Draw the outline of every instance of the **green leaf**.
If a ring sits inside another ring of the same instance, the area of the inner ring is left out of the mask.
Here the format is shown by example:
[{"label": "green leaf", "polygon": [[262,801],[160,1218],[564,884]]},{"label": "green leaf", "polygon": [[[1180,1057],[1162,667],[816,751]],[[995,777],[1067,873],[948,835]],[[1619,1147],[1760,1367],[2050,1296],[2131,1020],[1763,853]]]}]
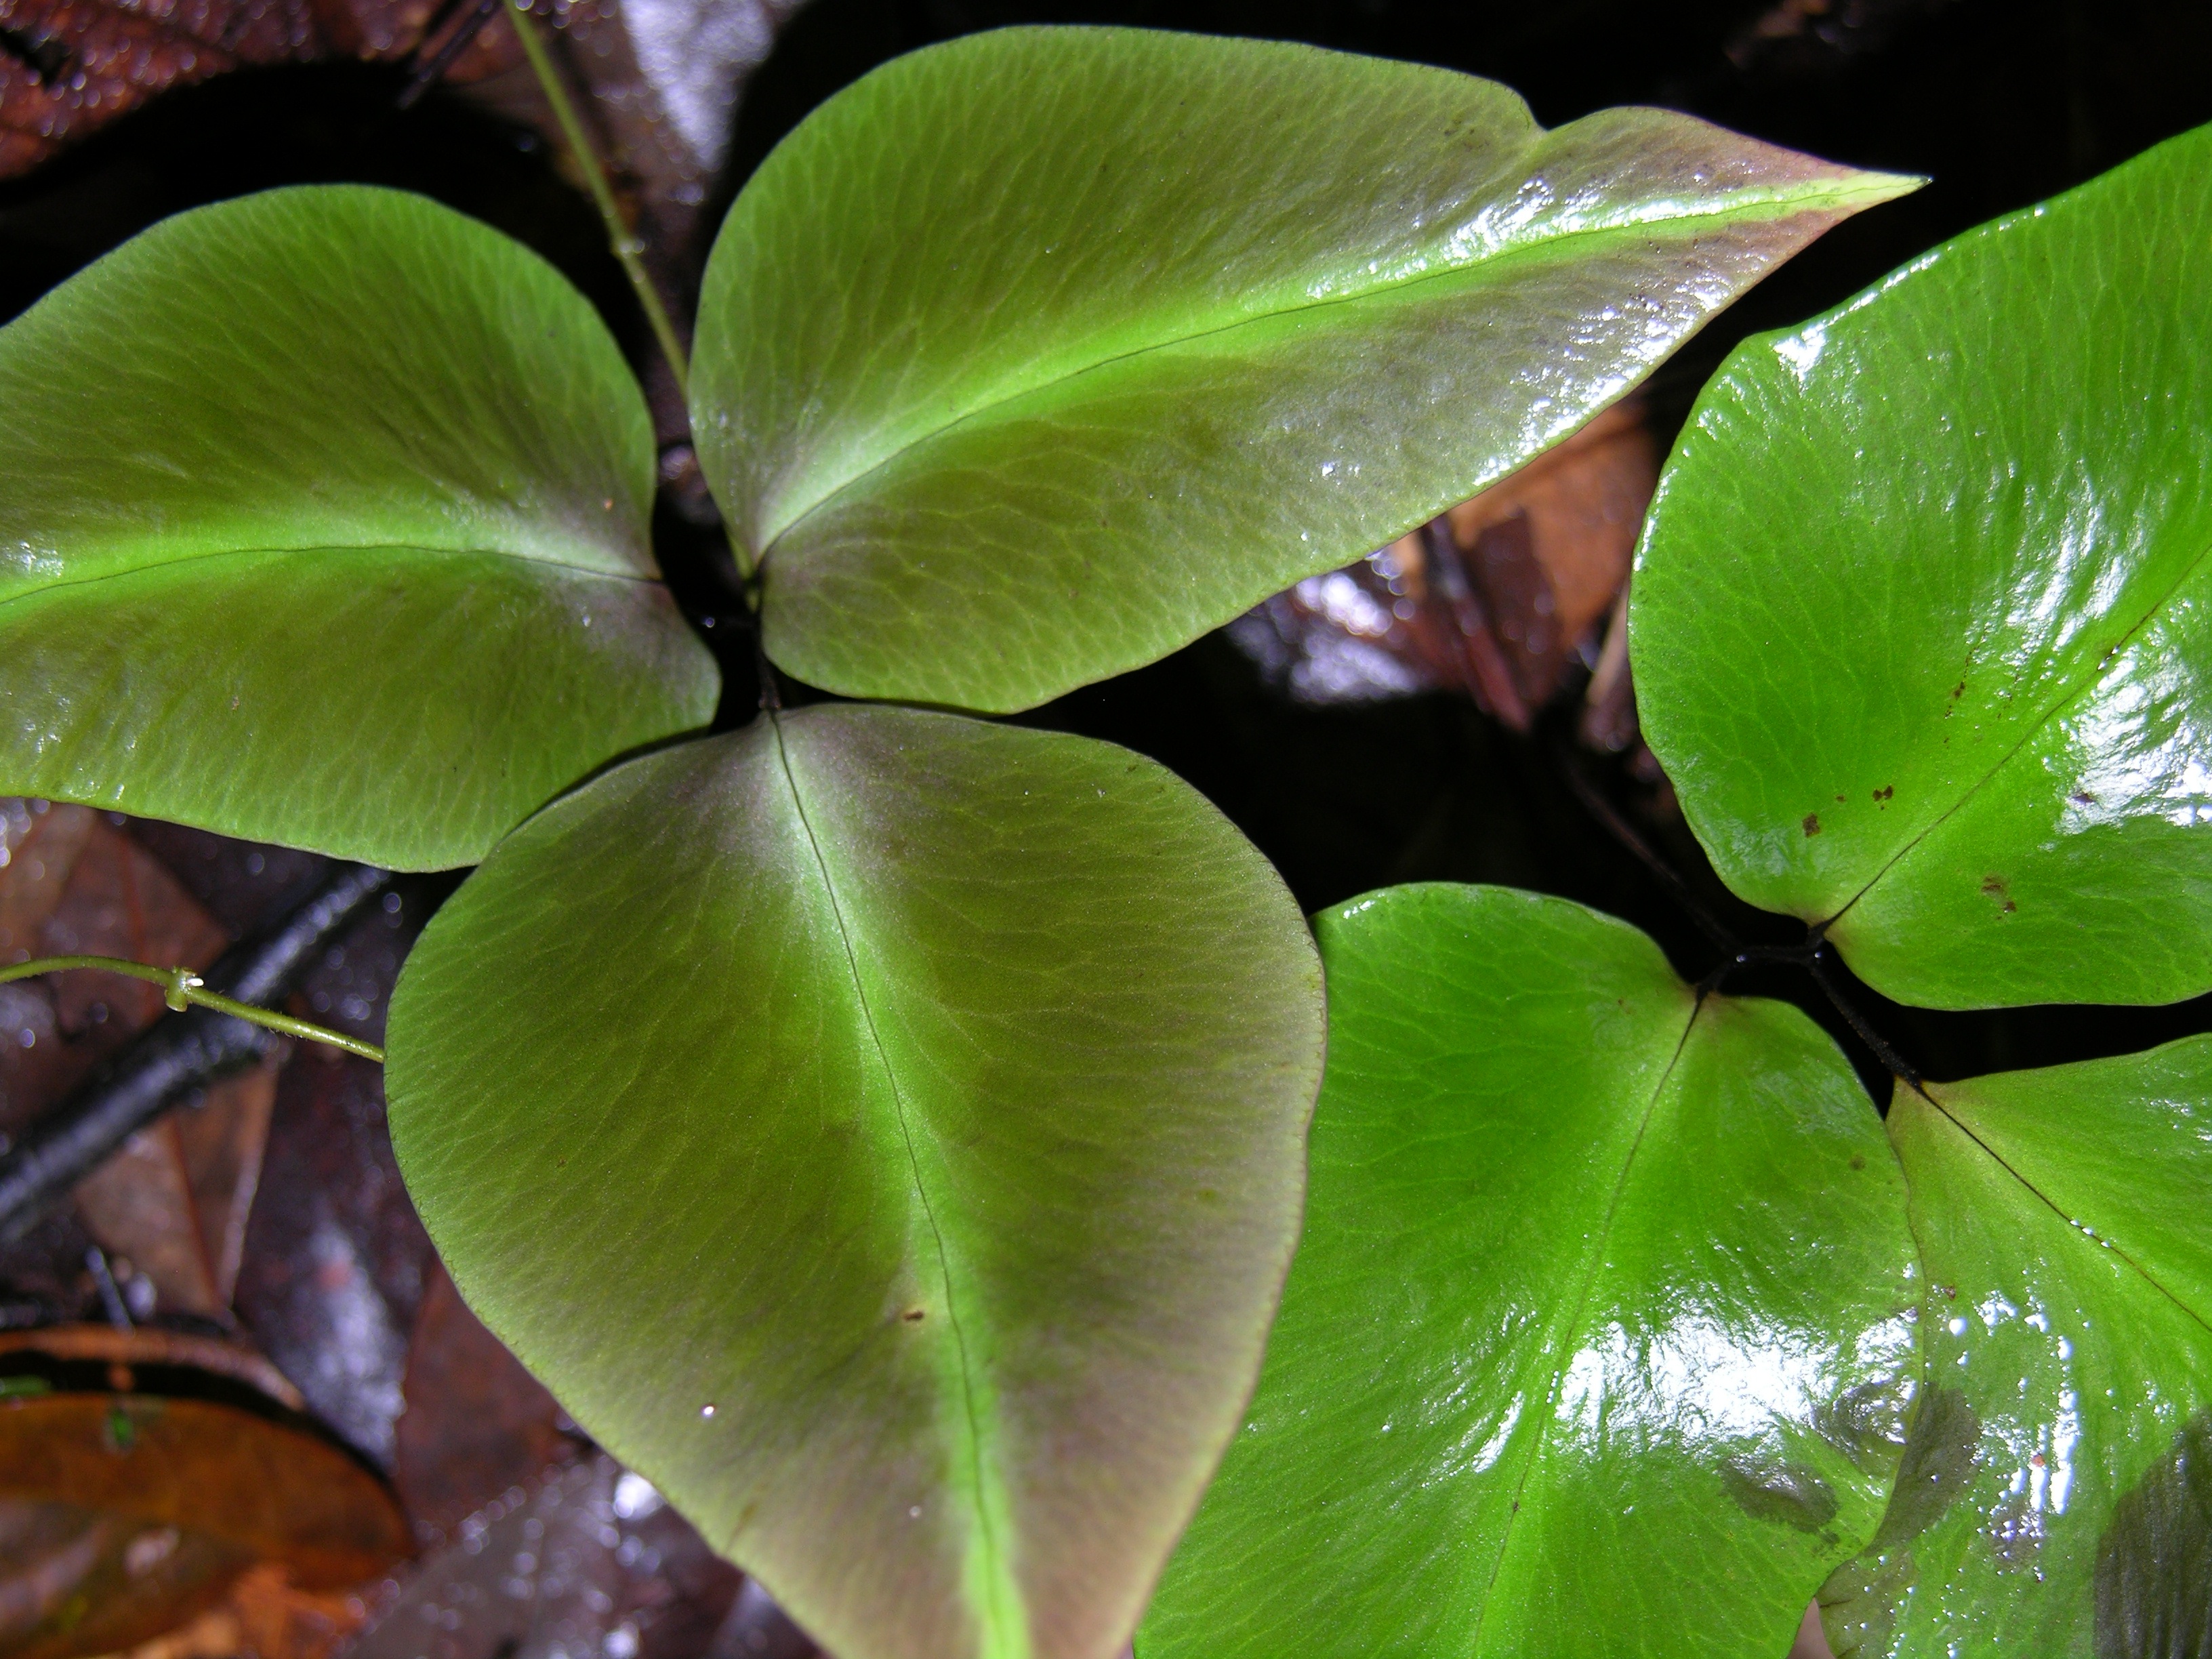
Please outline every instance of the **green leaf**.
[{"label": "green leaf", "polygon": [[463,1294],[598,1439],[643,1473],[842,1659],[1109,1659],[1122,1646],[1248,1396],[1298,1227],[1306,1124],[1320,1077],[1321,970],[1297,907],[1263,859],[1197,794],[1153,763],[1097,741],[902,709],[821,705],[625,765],[523,826],[441,911],[409,960],[390,1013],[391,1125],[409,1187]]},{"label": "green leaf", "polygon": [[647,544],[654,445],[641,395],[597,315],[554,270],[507,239],[418,197],[336,186],[281,191],[199,210],[161,223],[60,287],[0,334],[0,792],[77,801],[410,869],[469,864],[547,798],[617,754],[709,719],[718,675],[659,583]]},{"label": "green leaf", "polygon": [[2212,1638],[2212,1039],[2198,1037],[2136,1056],[2002,1075],[1898,1093],[1887,1122],[1911,1191],[1911,1215],[1928,1279],[1923,1330],[1927,1377],[1898,1495],[1874,1547],[1824,1590],[1825,1620],[1842,1659],[1992,1653],[2154,1659],[2203,1654]]},{"label": "green leaf", "polygon": [[767,649],[796,676],[844,693],[1010,711],[1156,659],[1297,580],[1356,558],[1520,465],[1620,395],[1733,297],[1838,220],[1911,187],[1911,181],[1838,167],[1656,110],[1611,110],[1547,134],[1506,88],[1449,71],[1276,44],[1131,30],[1020,28],[972,36],[900,58],[829,100],[787,138],[745,187],[724,225],[707,271],[694,367],[694,420],[702,465],[743,550],[764,568]]},{"label": "green leaf", "polygon": [[1662,484],[1637,562],[1632,624],[1634,673],[1647,733],[1723,878],[1753,902],[1823,921],[1857,972],[1895,999],[1948,1007],[2057,1000],[2168,1001],[2212,988],[2212,776],[2203,763],[2212,714],[2212,127],[2181,137],[2063,197],[1960,236],[1802,331],[1747,342],[1705,392]]},{"label": "green leaf", "polygon": [[1872,1534],[1889,1488],[1910,1370],[1913,1270],[1901,1180],[1871,1105],[1836,1047],[1797,1011],[1775,1003],[1696,996],[1640,933],[1566,902],[1498,889],[1415,885],[1374,894],[1324,915],[1318,927],[1330,994],[1328,1071],[1313,1126],[1307,1225],[1251,1412],[1156,1599],[1139,1644],[1142,1659],[1572,1656],[1779,1656],[1822,1577]]}]

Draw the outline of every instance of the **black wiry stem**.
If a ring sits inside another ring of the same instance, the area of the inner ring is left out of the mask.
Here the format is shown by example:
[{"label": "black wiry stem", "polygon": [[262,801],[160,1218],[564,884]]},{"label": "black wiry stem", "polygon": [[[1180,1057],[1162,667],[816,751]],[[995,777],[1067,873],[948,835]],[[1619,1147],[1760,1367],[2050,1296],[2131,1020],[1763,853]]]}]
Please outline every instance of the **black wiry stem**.
[{"label": "black wiry stem", "polygon": [[1803,967],[1838,1012],[1888,1073],[1925,1097],[1922,1075],[1844,998],[1826,963],[1826,923],[1808,927],[1804,942],[1784,945],[1746,945],[1699,901],[1686,879],[1636,832],[1583,775],[1569,755],[1555,752],[1559,768],[1572,792],[1616,840],[1652,872],[1707,938],[1727,956],[1694,987],[1699,1002],[1719,990],[1729,975],[1740,968],[1762,963],[1783,963]]},{"label": "black wiry stem", "polygon": [[[409,79],[397,100],[397,108],[403,112],[410,109],[447,72],[501,8],[504,0],[474,0],[458,25],[432,55],[422,58],[419,48]],[[447,21],[453,9],[449,7],[425,30],[425,42]]]},{"label": "black wiry stem", "polygon": [[1746,959],[1746,949],[1735,935],[1704,905],[1684,878],[1640,836],[1585,776],[1571,758],[1561,751],[1554,751],[1559,769],[1573,793],[1623,848],[1638,859],[1657,878],[1713,945],[1737,962]]},{"label": "black wiry stem", "polygon": [[1825,961],[1827,946],[1823,943],[1802,963],[1832,1005],[1890,1073],[1925,1098],[1926,1091],[1920,1073],[1897,1050],[1876,1032],[1851,1004],[1842,996]]}]

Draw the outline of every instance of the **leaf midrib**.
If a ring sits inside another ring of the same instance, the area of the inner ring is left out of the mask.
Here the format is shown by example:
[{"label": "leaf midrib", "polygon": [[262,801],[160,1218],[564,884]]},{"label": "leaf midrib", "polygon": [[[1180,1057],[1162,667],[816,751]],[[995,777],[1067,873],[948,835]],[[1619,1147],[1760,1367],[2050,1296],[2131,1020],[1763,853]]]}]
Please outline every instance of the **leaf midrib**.
[{"label": "leaf midrib", "polygon": [[792,513],[761,538],[759,560],[763,568],[783,539],[913,452],[933,443],[959,427],[986,420],[1009,405],[1051,392],[1111,367],[1243,330],[1393,298],[1420,287],[1463,279],[1476,286],[1480,281],[1578,241],[1647,237],[1678,227],[1736,220],[1767,209],[1787,207],[1790,215],[1888,198],[1880,184],[1842,180],[1747,191],[1726,206],[1622,223],[1553,230],[1463,263],[1322,300],[1289,305],[1102,356],[1013,391],[994,386],[968,408],[857,466]]},{"label": "leaf midrib", "polygon": [[2195,555],[2086,674],[2081,683],[2062,693],[2023,726],[2017,739],[1950,805],[1905,842],[1839,908],[1816,927],[1824,932],[1842,920],[1934,832],[1962,810],[2069,709],[2095,692],[2104,679],[2105,667],[2122,653],[2161,615],[2179,592],[2212,562],[2212,544]]},{"label": "leaf midrib", "polygon": [[[1668,1085],[1678,1066],[1705,1001],[1701,995],[1686,1018],[1672,1054],[1655,1080],[1598,1227],[1592,1233],[1571,1316],[1562,1328],[1577,1341],[1584,1330],[1596,1283],[1631,1173]],[[1490,1574],[1478,1606],[1468,1652],[1479,1657],[1482,1651],[1482,1633],[1529,1479],[1557,1416],[1558,1399],[1569,1367],[1554,1367],[1547,1396],[1544,1415],[1536,1425],[1513,1489]]]},{"label": "leaf midrib", "polygon": [[2109,1237],[2094,1232],[1960,1120],[1937,1097],[1923,1091],[1921,1097],[1944,1121],[2032,1196],[2051,1210],[2067,1227],[2069,1236],[2109,1253],[2178,1309],[2185,1317],[2212,1336],[2212,1319],[2195,1310]]},{"label": "leaf midrib", "polygon": [[65,577],[9,592],[0,591],[0,608],[74,588],[153,574],[168,569],[220,560],[315,554],[336,556],[410,553],[430,558],[499,558],[611,581],[654,586],[665,585],[659,574],[613,571],[509,549],[426,547],[412,542],[391,542],[210,549],[84,576]]},{"label": "leaf midrib", "polygon": [[[987,1554],[994,1563],[1003,1559],[984,1488],[985,1475],[980,1417],[976,1404],[973,1367],[953,1295],[950,1248],[925,1183],[903,1088],[878,1028],[860,970],[855,941],[791,764],[779,712],[771,709],[766,715],[775,738],[778,760],[809,851],[827,895],[862,1021],[888,1083],[917,1201],[936,1246],[940,1288],[959,1369],[975,1525]],[[988,1649],[990,1608],[974,1607]]]}]

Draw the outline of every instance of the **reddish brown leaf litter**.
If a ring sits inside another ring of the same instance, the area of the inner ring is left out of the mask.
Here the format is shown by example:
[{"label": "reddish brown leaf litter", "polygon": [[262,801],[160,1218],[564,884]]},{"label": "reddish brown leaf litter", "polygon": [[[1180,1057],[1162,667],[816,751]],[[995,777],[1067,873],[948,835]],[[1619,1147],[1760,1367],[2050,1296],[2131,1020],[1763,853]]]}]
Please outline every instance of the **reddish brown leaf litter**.
[{"label": "reddish brown leaf litter", "polygon": [[404,1408],[395,1426],[394,1482],[426,1543],[441,1546],[472,1516],[510,1491],[522,1488],[584,1456],[589,1449],[547,1392],[466,1308],[441,1267],[434,1267],[410,1343],[404,1382]]},{"label": "reddish brown leaf litter", "polygon": [[10,1538],[7,1576],[0,1580],[0,1644],[23,1659],[55,1659],[112,1650],[160,1635],[220,1601],[240,1574],[257,1562],[276,1563],[307,1589],[337,1590],[372,1577],[402,1559],[408,1547],[404,1519],[386,1488],[343,1455],[316,1436],[217,1402],[126,1395],[59,1394],[0,1401],[0,1535]]},{"label": "reddish brown leaf litter", "polygon": [[[142,1318],[160,1306],[222,1322],[240,1263],[246,1218],[257,1183],[275,1082],[265,1067],[211,1085],[192,1106],[139,1133],[81,1186],[77,1208],[88,1234],[111,1256],[110,1274]],[[120,825],[84,808],[13,801],[0,804],[10,858],[0,872],[0,952],[18,962],[33,954],[101,954],[168,965],[206,966],[233,937]],[[9,986],[0,1048],[0,1134],[20,1134],[33,1110],[58,1098],[166,1010],[158,988],[125,977],[80,969],[36,985]]]},{"label": "reddish brown leaf litter", "polygon": [[[166,88],[198,82],[236,68],[313,62],[337,57],[395,63],[439,42],[460,18],[426,0],[153,0],[136,6],[107,0],[0,0],[0,179],[19,175]],[[483,79],[519,64],[520,50],[503,22],[483,28],[453,60],[446,76],[459,83]]]},{"label": "reddish brown leaf litter", "polygon": [[134,1392],[147,1374],[183,1370],[228,1379],[296,1413],[305,1409],[305,1400],[290,1382],[258,1352],[232,1340],[154,1327],[56,1325],[32,1330],[0,1333],[0,1374],[33,1377],[49,1367],[92,1366],[100,1369],[117,1392]]},{"label": "reddish brown leaf litter", "polygon": [[1638,529],[1656,482],[1658,457],[1634,401],[1617,405],[1510,477],[1352,567],[1300,582],[1231,626],[1232,636],[1295,701],[1315,704],[1364,702],[1442,689],[1460,690],[1515,730],[1527,730],[1537,711],[1565,688],[1576,671],[1601,668],[1607,624],[1626,582]]}]

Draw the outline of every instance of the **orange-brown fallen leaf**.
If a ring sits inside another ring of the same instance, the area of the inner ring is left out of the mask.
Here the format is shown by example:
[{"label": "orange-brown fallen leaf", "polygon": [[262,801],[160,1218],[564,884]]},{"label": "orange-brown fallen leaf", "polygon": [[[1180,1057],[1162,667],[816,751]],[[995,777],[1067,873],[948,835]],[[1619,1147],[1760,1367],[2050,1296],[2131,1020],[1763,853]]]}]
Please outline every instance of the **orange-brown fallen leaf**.
[{"label": "orange-brown fallen leaf", "polygon": [[388,1491],[349,1457],[317,1437],[237,1408],[206,1401],[83,1393],[0,1399],[0,1647],[17,1659],[70,1659],[123,1649],[173,1630],[222,1601],[247,1569],[263,1561],[281,1566],[301,1590],[338,1593],[383,1574],[409,1553],[405,1522]]},{"label": "orange-brown fallen leaf", "polygon": [[366,1604],[362,1595],[349,1592],[313,1592],[298,1589],[283,1566],[264,1563],[248,1569],[234,1581],[222,1602],[179,1627],[116,1656],[116,1659],[330,1659],[366,1620]]},{"label": "orange-brown fallen leaf", "polygon": [[15,1369],[5,1363],[7,1356],[40,1356],[64,1364],[92,1364],[129,1373],[149,1368],[191,1369],[246,1384],[291,1411],[305,1411],[305,1403],[298,1390],[266,1358],[252,1349],[216,1338],[149,1327],[122,1328],[100,1325],[60,1325],[0,1334],[0,1372]]}]

